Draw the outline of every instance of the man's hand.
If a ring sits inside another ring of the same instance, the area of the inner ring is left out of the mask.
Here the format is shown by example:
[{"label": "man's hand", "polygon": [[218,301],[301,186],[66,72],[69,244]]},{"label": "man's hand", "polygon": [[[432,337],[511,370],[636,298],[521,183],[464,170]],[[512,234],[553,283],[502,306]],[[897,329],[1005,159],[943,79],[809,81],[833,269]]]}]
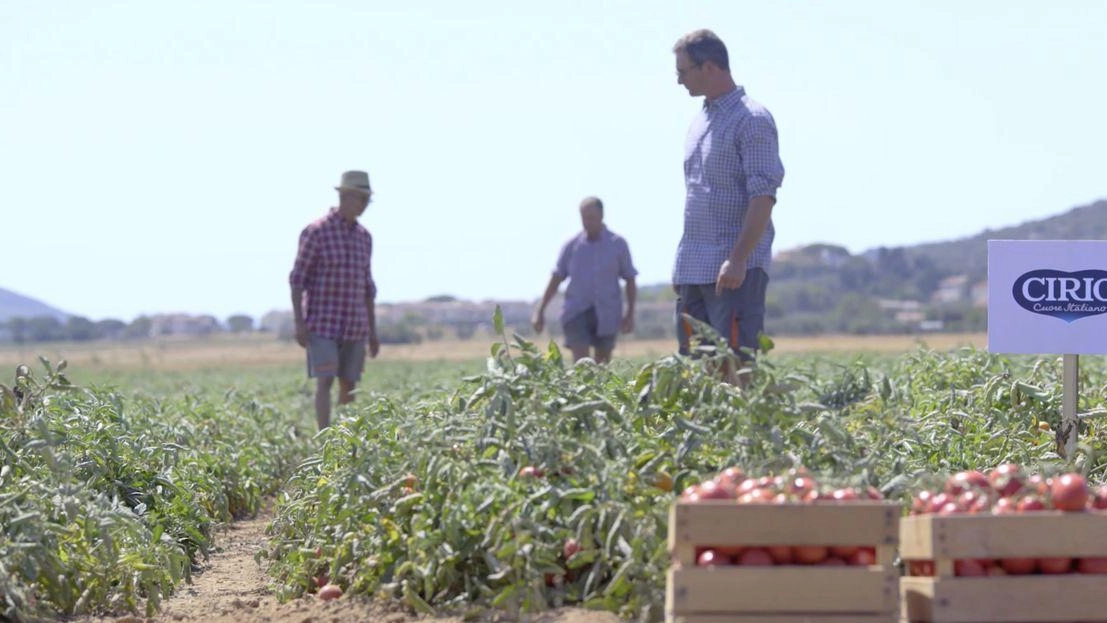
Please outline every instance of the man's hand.
[{"label": "man's hand", "polygon": [[719,270],[715,289],[716,295],[721,295],[724,289],[738,289],[744,281],[746,274],[746,261],[738,262],[729,259],[724,261]]},{"label": "man's hand", "polygon": [[369,345],[369,354],[370,358],[374,358],[378,355],[380,347],[380,342],[376,332],[371,332],[369,336],[368,347]]},{"label": "man's hand", "polygon": [[539,334],[543,331],[544,325],[544,310],[537,309],[533,312],[531,322],[532,322],[532,326],[536,333]]},{"label": "man's hand", "polygon": [[628,314],[622,320],[621,326],[621,330],[623,334],[628,334],[632,332],[634,328],[634,320],[632,315]]},{"label": "man's hand", "polygon": [[299,319],[295,324],[295,337],[298,344],[306,349],[309,342],[309,332],[304,321]]}]

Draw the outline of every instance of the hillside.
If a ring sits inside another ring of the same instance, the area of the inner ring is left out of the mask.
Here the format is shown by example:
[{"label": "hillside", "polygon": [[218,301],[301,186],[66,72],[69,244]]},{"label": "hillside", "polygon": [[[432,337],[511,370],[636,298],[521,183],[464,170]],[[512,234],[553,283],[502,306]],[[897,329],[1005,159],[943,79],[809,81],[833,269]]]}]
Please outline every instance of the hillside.
[{"label": "hillside", "polygon": [[1107,201],[1100,201],[1059,215],[949,241],[902,247],[881,247],[853,256],[843,247],[822,243],[780,252],[775,258],[767,308],[769,331],[780,333],[818,333],[822,332],[883,333],[926,330],[976,331],[986,329],[987,240],[991,239],[1052,240],[1107,239]]},{"label": "hillside", "polygon": [[[923,331],[980,331],[986,329],[987,239],[1107,239],[1107,201],[1099,201],[1055,216],[948,241],[901,247],[880,247],[855,255],[842,246],[823,242],[778,252],[774,259],[767,304],[767,330],[772,334],[852,333],[857,334],[908,333]],[[378,318],[383,340],[399,342],[454,336],[465,337],[487,331],[494,307],[499,304],[508,325],[526,335],[534,301],[468,301],[444,294],[419,302],[378,304]],[[635,335],[646,339],[672,336],[675,295],[668,283],[640,285]],[[120,323],[89,329],[89,321],[81,319],[70,333],[92,337],[190,334],[187,319],[169,316],[137,319],[125,328]],[[4,339],[5,322],[11,318],[47,315],[64,323],[69,314],[27,297],[0,288],[0,340]],[[290,312],[277,310],[260,319],[260,328],[282,335],[290,333]],[[60,335],[61,327],[53,326],[36,331],[7,328],[10,335]],[[218,321],[209,317],[199,317],[204,323],[204,334],[219,330]],[[559,297],[548,312],[547,321],[557,318]],[[547,322],[554,334],[561,330],[556,322]]]},{"label": "hillside", "polygon": [[1,288],[0,289],[0,322],[6,322],[11,318],[17,317],[28,318],[45,316],[52,317],[64,322],[71,315],[35,299]]}]

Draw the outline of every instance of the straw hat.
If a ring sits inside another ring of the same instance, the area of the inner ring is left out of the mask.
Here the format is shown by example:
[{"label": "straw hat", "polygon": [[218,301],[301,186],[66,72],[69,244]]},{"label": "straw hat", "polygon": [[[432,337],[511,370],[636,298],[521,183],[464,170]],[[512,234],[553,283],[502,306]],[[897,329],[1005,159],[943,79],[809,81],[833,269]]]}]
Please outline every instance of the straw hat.
[{"label": "straw hat", "polygon": [[335,189],[341,191],[350,191],[359,192],[367,195],[372,193],[368,175],[365,171],[350,170],[343,173],[341,179],[340,185],[336,186]]}]

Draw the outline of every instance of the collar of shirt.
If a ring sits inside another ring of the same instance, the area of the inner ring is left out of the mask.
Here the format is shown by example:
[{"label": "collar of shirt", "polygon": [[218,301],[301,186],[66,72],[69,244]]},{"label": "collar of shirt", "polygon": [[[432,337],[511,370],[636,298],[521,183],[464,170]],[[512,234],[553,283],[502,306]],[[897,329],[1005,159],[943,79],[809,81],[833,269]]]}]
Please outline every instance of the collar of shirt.
[{"label": "collar of shirt", "polygon": [[712,101],[705,98],[703,106],[704,110],[710,112],[714,112],[721,109],[725,109],[729,108],[742,99],[745,95],[744,86],[738,85],[731,91],[719,97]]},{"label": "collar of shirt", "polygon": [[582,243],[599,242],[604,241],[610,238],[610,233],[604,224],[601,229],[596,239],[594,240],[589,239],[586,231],[582,230],[578,235],[577,240]]},{"label": "collar of shirt", "polygon": [[332,207],[327,216],[327,221],[333,226],[340,227],[350,231],[355,230],[357,226],[357,222],[348,222],[340,213],[337,207]]}]

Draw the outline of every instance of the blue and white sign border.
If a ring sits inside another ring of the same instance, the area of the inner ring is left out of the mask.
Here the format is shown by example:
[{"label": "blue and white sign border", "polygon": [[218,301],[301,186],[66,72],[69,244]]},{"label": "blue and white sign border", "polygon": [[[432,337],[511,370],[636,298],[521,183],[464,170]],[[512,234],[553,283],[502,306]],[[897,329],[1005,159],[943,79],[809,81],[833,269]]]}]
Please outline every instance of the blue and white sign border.
[{"label": "blue and white sign border", "polygon": [[1019,354],[1107,354],[1107,241],[1054,241],[988,240],[988,348],[989,352]]}]

